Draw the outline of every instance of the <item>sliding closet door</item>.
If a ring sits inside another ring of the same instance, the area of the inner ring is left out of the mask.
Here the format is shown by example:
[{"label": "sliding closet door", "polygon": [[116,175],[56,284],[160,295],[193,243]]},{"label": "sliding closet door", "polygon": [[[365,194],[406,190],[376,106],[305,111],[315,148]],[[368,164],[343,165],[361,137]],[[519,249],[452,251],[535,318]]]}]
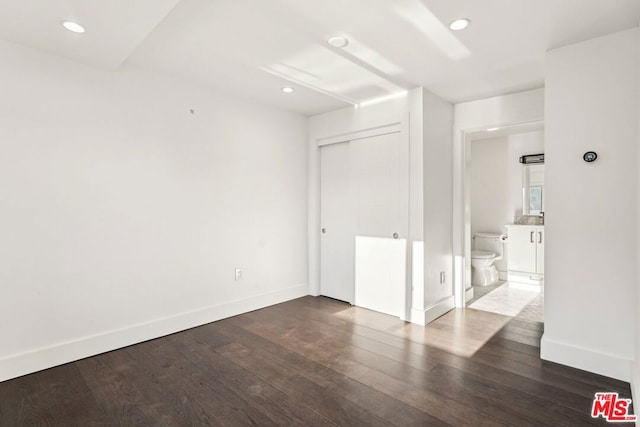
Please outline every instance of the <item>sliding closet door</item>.
[{"label": "sliding closet door", "polygon": [[321,169],[321,294],[367,308],[400,317],[403,313],[406,281],[406,219],[407,208],[402,208],[403,193],[408,191],[401,176],[400,133],[396,132],[325,146],[320,149]]},{"label": "sliding closet door", "polygon": [[321,175],[321,253],[320,268],[321,294],[333,298],[354,304],[354,285],[355,281],[354,258],[355,253],[353,196],[351,186],[350,144],[345,142],[320,147]]},{"label": "sliding closet door", "polygon": [[355,305],[400,317],[405,307],[404,301],[406,281],[406,238],[401,205],[402,193],[408,189],[402,189],[400,149],[400,132],[351,141],[352,186],[355,190],[356,223],[355,236]]}]

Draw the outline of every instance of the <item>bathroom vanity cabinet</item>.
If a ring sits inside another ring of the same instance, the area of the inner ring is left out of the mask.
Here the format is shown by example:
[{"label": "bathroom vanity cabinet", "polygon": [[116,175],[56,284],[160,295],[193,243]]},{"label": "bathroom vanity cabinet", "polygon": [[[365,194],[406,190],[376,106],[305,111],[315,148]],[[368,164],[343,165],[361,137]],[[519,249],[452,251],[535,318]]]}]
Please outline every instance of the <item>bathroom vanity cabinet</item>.
[{"label": "bathroom vanity cabinet", "polygon": [[544,226],[520,225],[507,225],[508,242],[507,265],[507,276],[508,281],[535,284],[541,284],[544,277]]}]

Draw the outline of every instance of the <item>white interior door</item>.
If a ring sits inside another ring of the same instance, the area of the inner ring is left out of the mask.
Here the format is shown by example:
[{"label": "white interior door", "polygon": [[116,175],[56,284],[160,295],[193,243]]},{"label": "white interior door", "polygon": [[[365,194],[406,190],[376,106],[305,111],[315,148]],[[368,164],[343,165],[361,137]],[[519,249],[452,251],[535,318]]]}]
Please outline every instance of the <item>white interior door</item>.
[{"label": "white interior door", "polygon": [[400,132],[366,138],[351,142],[352,187],[355,191],[355,207],[356,211],[355,226],[355,305],[400,317],[405,309],[406,265],[406,227],[401,203],[403,191],[408,191],[402,188],[400,149]]},{"label": "white interior door", "polygon": [[353,197],[351,187],[350,143],[346,142],[320,147],[321,177],[321,237],[320,272],[321,294],[333,298],[354,304],[354,292],[355,274],[354,263],[355,245]]},{"label": "white interior door", "polygon": [[367,308],[400,317],[405,311],[406,279],[406,239],[408,216],[408,207],[402,207],[403,194],[409,191],[402,178],[400,133],[384,134],[321,147],[320,151],[321,171],[321,294]]}]

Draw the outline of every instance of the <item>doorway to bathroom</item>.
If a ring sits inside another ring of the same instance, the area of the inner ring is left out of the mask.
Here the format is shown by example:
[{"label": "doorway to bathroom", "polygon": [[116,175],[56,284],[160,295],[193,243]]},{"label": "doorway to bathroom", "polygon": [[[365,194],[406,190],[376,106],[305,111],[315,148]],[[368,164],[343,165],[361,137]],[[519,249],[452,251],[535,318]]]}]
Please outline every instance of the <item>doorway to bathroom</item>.
[{"label": "doorway to bathroom", "polygon": [[488,128],[466,133],[468,193],[467,206],[469,213],[469,222],[466,235],[469,258],[467,273],[471,279],[466,294],[466,306],[472,309],[488,311],[530,322],[543,322],[544,280],[544,216],[545,194],[544,169],[544,124],[540,121],[501,127]]}]

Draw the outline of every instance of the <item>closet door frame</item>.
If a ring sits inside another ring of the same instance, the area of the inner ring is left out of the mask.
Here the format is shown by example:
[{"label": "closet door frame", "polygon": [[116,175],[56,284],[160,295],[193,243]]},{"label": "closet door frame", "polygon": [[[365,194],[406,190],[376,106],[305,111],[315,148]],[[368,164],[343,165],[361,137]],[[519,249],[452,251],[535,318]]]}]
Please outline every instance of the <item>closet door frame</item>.
[{"label": "closet door frame", "polygon": [[[317,163],[315,172],[318,186],[320,181],[320,147],[332,144],[353,141],[365,138],[393,133],[400,133],[401,179],[402,192],[400,204],[402,208],[402,226],[399,231],[400,238],[405,239],[407,243],[406,252],[406,265],[405,284],[401,298],[405,303],[401,318],[406,321],[410,318],[412,289],[411,279],[412,275],[412,242],[409,225],[410,213],[410,185],[409,120],[408,113],[399,119],[380,122],[375,125],[348,132],[341,133],[336,135],[314,137]],[[315,194],[310,194],[310,209],[315,210],[309,221],[310,230],[309,255],[309,264],[311,283],[310,294],[315,295],[320,295],[320,251],[321,245],[320,191]],[[424,284],[415,284],[423,289]]]}]

